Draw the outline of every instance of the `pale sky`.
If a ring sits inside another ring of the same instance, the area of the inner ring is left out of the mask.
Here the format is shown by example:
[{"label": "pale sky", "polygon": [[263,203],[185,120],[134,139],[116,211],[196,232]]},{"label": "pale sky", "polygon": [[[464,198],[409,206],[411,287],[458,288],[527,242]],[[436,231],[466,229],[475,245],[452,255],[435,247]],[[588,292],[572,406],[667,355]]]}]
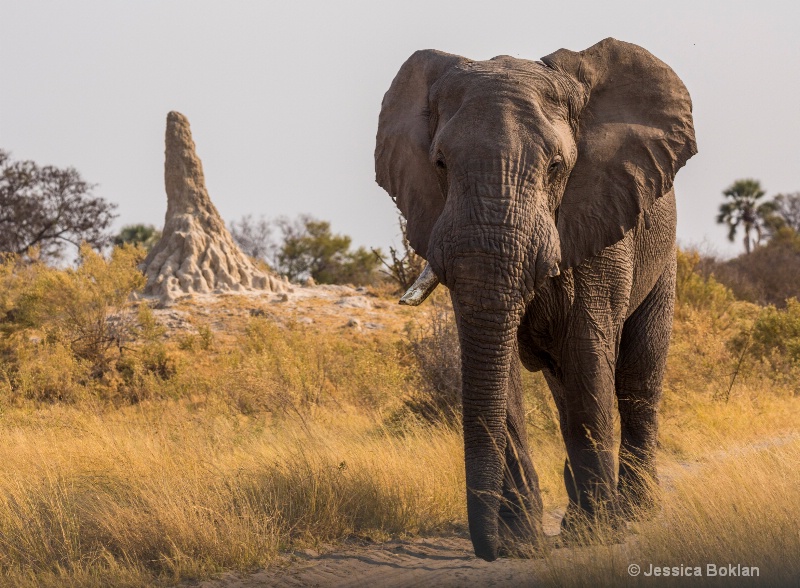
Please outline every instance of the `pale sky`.
[{"label": "pale sky", "polygon": [[402,62],[416,49],[431,48],[485,60],[501,53],[535,60],[562,47],[580,51],[609,36],[643,46],[674,68],[692,94],[699,152],[677,176],[679,239],[683,244],[708,242],[721,254],[739,253],[742,244],[728,244],[725,229],[713,222],[723,189],[741,177],[759,178],[769,195],[800,190],[800,3],[791,1],[555,2],[474,2],[396,1],[342,2],[76,1],[0,0],[0,147],[12,152],[12,158],[77,168],[86,180],[99,184],[94,193],[120,205],[117,226],[142,222],[162,227],[166,204],[163,180],[164,129],[167,111],[178,110],[189,118],[212,199],[227,223],[247,213],[272,217],[307,213],[332,222],[334,231],[351,235],[356,245],[386,246],[398,240],[395,207],[374,181],[373,150],[381,99]]}]

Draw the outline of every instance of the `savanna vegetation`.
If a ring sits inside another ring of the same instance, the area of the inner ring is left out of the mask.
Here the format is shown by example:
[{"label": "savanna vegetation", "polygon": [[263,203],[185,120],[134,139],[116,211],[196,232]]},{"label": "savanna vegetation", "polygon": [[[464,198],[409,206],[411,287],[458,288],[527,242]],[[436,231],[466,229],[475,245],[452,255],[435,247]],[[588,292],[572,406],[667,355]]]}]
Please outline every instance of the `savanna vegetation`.
[{"label": "savanna vegetation", "polygon": [[765,199],[766,192],[757,179],[744,179],[736,181],[723,192],[724,201],[719,208],[718,223],[727,225],[729,238],[732,242],[741,232],[745,253],[732,259],[724,260],[711,255],[705,255],[700,268],[704,275],[714,277],[729,288],[738,299],[784,308],[788,299],[800,297],[800,192],[776,195],[770,199]]},{"label": "savanna vegetation", "polygon": [[[460,376],[458,343],[447,296],[441,289],[420,309],[397,311],[394,291],[410,286],[422,263],[406,243],[388,254],[352,247],[349,237],[333,233],[329,223],[304,216],[295,221],[245,218],[231,224],[231,233],[248,254],[295,280],[366,285],[365,291],[398,327],[363,331],[300,321],[291,312],[278,317],[270,308],[246,308],[253,300],[230,295],[217,316],[190,300],[178,303],[189,328],[173,328],[165,314],[138,296],[144,280],[137,266],[159,235],[152,225],[126,225],[112,241],[117,245],[105,256],[113,207],[95,196],[77,172],[15,161],[0,150],[0,226],[21,227],[0,236],[0,390],[0,584],[22,586],[141,586],[174,584],[231,569],[243,571],[270,565],[283,552],[350,541],[466,533],[462,437],[459,430]],[[630,563],[678,566],[739,564],[759,567],[762,580],[778,585],[800,577],[797,490],[800,485],[800,253],[800,195],[779,195],[766,203],[757,180],[740,180],[728,188],[718,221],[729,225],[731,239],[742,231],[747,254],[725,262],[689,251],[679,252],[676,315],[662,407],[659,465],[664,507],[656,519],[632,524],[625,545],[587,536],[588,549],[566,550],[550,545],[533,553],[541,561],[542,579],[556,586],[635,582],[626,571]],[[567,501],[562,476],[564,454],[556,411],[541,375],[524,372],[529,429],[547,513],[557,512]],[[54,268],[69,244],[84,241],[74,266]],[[51,211],[61,207],[71,212],[53,224]]]},{"label": "savanna vegetation", "polygon": [[[269,565],[282,552],[352,540],[466,532],[462,441],[458,428],[458,349],[445,293],[437,292],[432,302],[401,318],[404,328],[369,331],[331,329],[259,315],[217,324],[185,302],[192,330],[169,332],[148,304],[130,297],[143,283],[136,266],[144,250],[124,245],[106,257],[84,247],[76,268],[58,270],[34,260],[8,256],[0,267],[0,579],[2,585],[55,586],[153,585],[205,577],[227,569],[246,570]],[[665,507],[656,520],[633,524],[634,539],[623,547],[598,541],[590,550],[549,549],[541,554],[545,578],[557,586],[627,581],[630,561],[674,566],[737,563],[760,567],[762,578],[778,582],[798,577],[797,490],[800,480],[800,379],[800,304],[791,300],[781,309],[738,300],[729,289],[704,273],[700,254],[679,254],[678,305],[663,402],[660,459]],[[525,374],[529,429],[548,513],[567,503],[561,474],[564,456],[554,405],[540,375]],[[230,304],[246,304],[232,295]]]},{"label": "savanna vegetation", "polygon": [[32,248],[41,258],[53,261],[62,257],[68,249],[77,250],[83,242],[100,249],[109,243],[110,238],[108,230],[115,217],[116,205],[92,194],[94,186],[86,181],[76,169],[41,165],[29,160],[14,161],[9,152],[0,149],[0,252],[24,255]]},{"label": "savanna vegetation", "polygon": [[[370,251],[363,247],[351,248],[352,239],[346,235],[333,233],[330,222],[320,220],[308,215],[301,215],[293,220],[283,217],[270,221],[262,217],[256,220],[250,215],[246,215],[230,224],[231,235],[242,250],[256,260],[265,263],[275,272],[294,282],[306,282],[324,284],[348,284],[367,285],[379,283],[384,277],[377,271],[384,255],[378,250]],[[273,238],[276,233],[281,236],[277,239]]]}]

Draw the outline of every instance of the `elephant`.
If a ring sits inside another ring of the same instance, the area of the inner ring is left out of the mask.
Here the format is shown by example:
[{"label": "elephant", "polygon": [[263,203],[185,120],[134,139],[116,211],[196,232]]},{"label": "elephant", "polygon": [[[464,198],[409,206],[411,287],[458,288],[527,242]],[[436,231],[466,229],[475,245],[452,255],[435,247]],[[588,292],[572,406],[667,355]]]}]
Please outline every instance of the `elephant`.
[{"label": "elephant", "polygon": [[[673,183],[676,173],[697,151],[689,92],[670,67],[640,46],[608,38],[581,52],[561,49],[537,61],[501,56],[481,62],[435,50],[418,50],[402,65],[381,103],[375,150],[376,182],[389,194],[406,220],[407,240],[428,265],[400,302],[416,306],[441,283],[450,291],[461,349],[462,409],[468,524],[475,555],[490,562],[509,551],[519,539],[542,540],[542,500],[526,434],[520,370],[542,371],[555,401],[567,454],[564,475],[569,501],[561,526],[563,536],[601,521],[623,521],[635,507],[654,508],[651,485],[657,482],[654,460],[658,429],[658,411],[674,310],[676,270],[676,209]],[[621,431],[618,468],[615,463],[617,417]]]}]

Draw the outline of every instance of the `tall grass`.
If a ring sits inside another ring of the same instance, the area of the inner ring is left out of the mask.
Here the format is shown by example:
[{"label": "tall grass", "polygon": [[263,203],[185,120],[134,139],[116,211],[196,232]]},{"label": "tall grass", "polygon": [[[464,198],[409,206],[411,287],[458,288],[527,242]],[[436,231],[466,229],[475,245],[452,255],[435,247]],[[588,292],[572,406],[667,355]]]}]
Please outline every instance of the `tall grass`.
[{"label": "tall grass", "polygon": [[[462,440],[457,423],[457,372],[453,372],[454,332],[446,314],[437,313],[428,328],[409,328],[405,335],[353,333],[252,318],[221,333],[198,323],[197,334],[167,338],[145,304],[134,311],[123,304],[128,330],[123,345],[100,346],[102,354],[90,357],[74,340],[68,312],[49,322],[49,308],[69,308],[90,300],[94,318],[113,319],[121,303],[113,281],[99,281],[99,290],[66,289],[69,300],[48,299],[38,279],[83,280],[76,272],[59,278],[43,267],[15,269],[3,264],[0,271],[0,435],[0,585],[142,586],[204,577],[228,569],[246,570],[267,565],[282,551],[357,538],[382,539],[392,536],[466,531]],[[635,539],[623,546],[595,545],[583,550],[553,550],[541,563],[550,584],[576,585],[636,582],[625,571],[630,563],[671,566],[695,562],[724,563],[732,557],[776,574],[798,570],[780,562],[800,547],[794,521],[800,520],[797,496],[800,449],[790,433],[800,430],[796,356],[797,306],[768,310],[735,299],[726,288],[698,273],[696,256],[679,256],[678,303],[662,404],[659,462],[664,480],[664,511],[653,521],[634,525]],[[528,427],[547,512],[567,503],[562,474],[564,455],[555,406],[540,374],[524,374]],[[135,258],[120,256],[114,271],[130,278]],[[112,261],[93,258],[86,272],[105,273]],[[28,283],[42,296],[25,298]]]},{"label": "tall grass", "polygon": [[145,585],[155,577],[164,581],[202,576],[228,568],[245,569],[266,564],[282,549],[316,545],[353,536],[374,538],[449,530],[463,519],[461,442],[456,432],[420,428],[401,437],[387,434],[359,415],[341,415],[336,423],[322,424],[285,420],[277,427],[268,420],[209,409],[199,414],[177,403],[147,411],[129,409],[110,415],[94,415],[57,407],[5,427],[0,434],[0,458],[4,473],[0,480],[0,571],[7,582],[60,585],[69,580],[99,584],[124,580]]},{"label": "tall grass", "polygon": [[[737,447],[714,455],[712,459],[690,464],[669,460],[661,467],[666,473],[663,511],[653,520],[633,525],[633,534],[624,545],[596,545],[586,549],[565,552],[553,551],[546,558],[543,576],[548,584],[563,586],[593,586],[602,585],[629,586],[648,585],[654,582],[667,586],[703,585],[746,586],[760,585],[779,586],[794,586],[800,576],[800,535],[797,529],[800,512],[797,489],[800,485],[800,437],[788,436],[748,448]],[[741,575],[741,568],[747,567],[753,576],[722,576],[731,566]],[[644,576],[652,573],[651,566],[661,568],[662,577]],[[693,576],[698,568],[702,578],[688,577],[686,568]],[[663,576],[664,568],[669,568],[667,577]],[[631,565],[640,566],[631,573]]]},{"label": "tall grass", "polygon": [[[324,421],[241,415],[222,403],[200,409],[186,402],[159,403],[102,413],[57,406],[31,412],[6,414],[0,438],[0,585],[142,585],[202,577],[228,569],[246,570],[267,565],[283,550],[314,547],[351,538],[380,540],[393,536],[463,532],[465,527],[462,439],[451,427],[416,427],[399,436],[382,428],[376,418],[346,411]],[[598,545],[584,550],[553,550],[543,561],[553,584],[580,585],[626,581],[628,563],[663,565],[733,563],[761,566],[762,573],[796,572],[790,557],[800,546],[795,524],[800,516],[797,495],[800,472],[800,442],[785,431],[757,444],[734,443],[736,434],[716,433],[713,442],[705,438],[702,420],[686,415],[685,427],[665,426],[665,446],[681,449],[659,454],[664,489],[663,512],[652,522],[636,524],[634,541],[627,547]],[[564,456],[556,436],[540,438],[533,447],[548,512],[566,502],[560,474]],[[800,402],[763,407],[753,427],[765,431],[778,410],[800,410]],[[728,404],[721,417],[732,417],[745,406]]]}]

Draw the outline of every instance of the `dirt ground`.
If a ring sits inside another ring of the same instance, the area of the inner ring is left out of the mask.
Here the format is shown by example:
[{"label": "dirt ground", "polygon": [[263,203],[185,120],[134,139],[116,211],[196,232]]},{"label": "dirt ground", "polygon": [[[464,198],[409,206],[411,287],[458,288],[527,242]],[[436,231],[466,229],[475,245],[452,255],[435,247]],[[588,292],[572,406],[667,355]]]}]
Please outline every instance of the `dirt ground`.
[{"label": "dirt ground", "polygon": [[[431,310],[431,304],[421,309],[398,305],[399,297],[386,292],[377,293],[371,289],[339,285],[319,285],[307,287],[293,285],[288,293],[275,293],[258,291],[218,294],[193,294],[178,299],[176,303],[163,308],[157,306],[153,314],[166,329],[169,337],[197,331],[199,327],[209,327],[221,340],[242,331],[248,320],[260,317],[287,327],[302,327],[324,332],[347,332],[355,334],[401,334],[407,323],[422,320]],[[157,298],[147,298],[151,304],[157,304]]]},{"label": "dirt ground", "polygon": [[[364,588],[441,587],[446,588],[530,586],[540,584],[544,566],[543,560],[509,559],[503,558],[490,563],[475,557],[468,536],[395,540],[382,543],[341,547],[325,553],[309,550],[286,555],[274,566],[243,577],[232,573],[194,585],[203,588],[251,588],[274,587]],[[554,512],[545,517],[545,531],[552,539],[557,532],[562,513]],[[556,549],[551,557],[568,557],[574,550]]]},{"label": "dirt ground", "polygon": [[364,547],[355,547],[320,555],[310,550],[288,557],[283,565],[260,571],[246,577],[230,574],[199,584],[203,588],[309,587],[388,588],[418,586],[445,587],[495,587],[535,585],[542,563],[536,560],[504,559],[489,563],[474,557],[470,541],[465,538],[436,538],[407,541],[395,541]]},{"label": "dirt ground", "polygon": [[[190,586],[200,588],[389,588],[421,587],[464,588],[480,587],[493,588],[541,585],[545,579],[545,562],[541,559],[522,559],[502,558],[490,563],[475,557],[468,535],[461,536],[416,538],[407,540],[393,540],[381,543],[338,546],[319,551],[309,549],[285,555],[271,567],[248,575],[228,574]],[[563,510],[545,513],[544,528],[549,542],[555,543]],[[569,561],[576,552],[575,548],[557,548],[550,551],[550,559]],[[620,551],[626,550],[626,544],[618,545]]]},{"label": "dirt ground", "polygon": [[[389,541],[382,543],[331,546],[318,552],[310,549],[284,555],[274,565],[245,576],[228,572],[217,578],[185,586],[201,588],[299,588],[303,587],[334,588],[395,588],[418,587],[467,588],[511,588],[558,584],[558,579],[549,575],[548,568],[568,569],[578,559],[585,561],[586,551],[597,550],[597,547],[558,547],[557,538],[563,508],[544,514],[544,530],[551,547],[547,556],[548,560],[505,558],[489,563],[475,557],[468,536],[432,537]],[[658,468],[664,489],[669,492],[676,478],[693,473],[707,463],[783,445],[798,440],[798,434],[794,433],[763,440],[758,443],[736,447],[709,455],[703,461],[674,462]],[[612,546],[613,558],[634,563],[637,536],[629,530],[625,542]],[[625,577],[609,579],[608,585],[629,585],[638,578]],[[605,549],[602,556],[609,558],[609,551]]]}]

